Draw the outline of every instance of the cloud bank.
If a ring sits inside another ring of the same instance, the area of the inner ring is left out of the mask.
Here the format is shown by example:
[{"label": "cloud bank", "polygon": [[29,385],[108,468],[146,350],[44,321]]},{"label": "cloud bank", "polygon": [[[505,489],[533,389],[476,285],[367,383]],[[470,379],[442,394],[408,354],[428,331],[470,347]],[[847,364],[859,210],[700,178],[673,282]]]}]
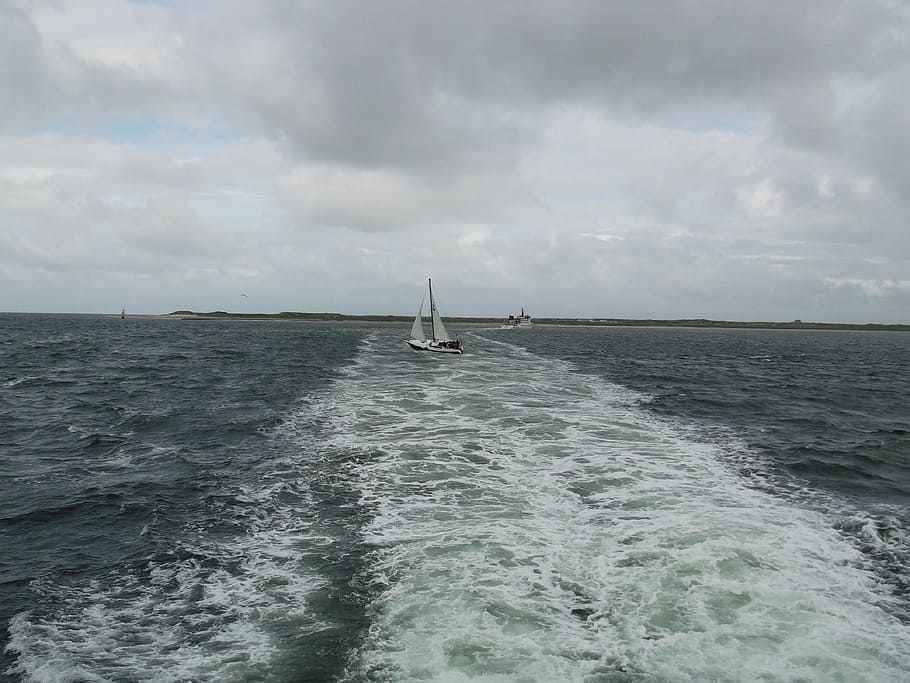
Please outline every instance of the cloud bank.
[{"label": "cloud bank", "polygon": [[906,113],[910,88],[910,24],[906,5],[878,0],[808,1],[794,6],[660,0],[648,3],[556,2],[129,2],[109,0],[14,0],[0,6],[0,297],[1,310],[81,312],[215,310],[411,313],[428,276],[434,277],[448,315],[506,315],[522,305],[538,316],[910,322],[909,129]]}]

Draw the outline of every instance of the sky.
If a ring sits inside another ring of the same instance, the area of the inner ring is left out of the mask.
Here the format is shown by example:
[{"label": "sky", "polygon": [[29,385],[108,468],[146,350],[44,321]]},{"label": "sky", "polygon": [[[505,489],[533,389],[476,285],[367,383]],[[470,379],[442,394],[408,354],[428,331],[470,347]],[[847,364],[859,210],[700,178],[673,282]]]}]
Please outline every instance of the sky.
[{"label": "sky", "polygon": [[524,307],[532,316],[910,323],[910,4],[895,0],[811,0],[747,3],[736,0],[489,0],[267,1],[0,0],[0,311],[165,313],[177,310],[413,314],[431,276],[443,315],[505,316]]}]

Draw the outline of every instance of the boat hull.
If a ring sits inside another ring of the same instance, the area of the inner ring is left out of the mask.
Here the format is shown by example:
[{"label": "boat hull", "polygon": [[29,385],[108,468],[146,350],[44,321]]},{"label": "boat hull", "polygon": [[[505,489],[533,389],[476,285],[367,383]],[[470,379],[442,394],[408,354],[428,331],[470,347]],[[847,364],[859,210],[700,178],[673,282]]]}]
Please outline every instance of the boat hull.
[{"label": "boat hull", "polygon": [[406,344],[412,349],[418,351],[426,351],[438,353],[455,354],[463,354],[463,349],[459,342],[454,342],[421,340],[413,339],[407,339]]},{"label": "boat hull", "polygon": [[438,353],[459,354],[463,354],[463,349],[459,343],[453,342],[441,342],[433,341],[428,343],[427,350],[429,351]]}]

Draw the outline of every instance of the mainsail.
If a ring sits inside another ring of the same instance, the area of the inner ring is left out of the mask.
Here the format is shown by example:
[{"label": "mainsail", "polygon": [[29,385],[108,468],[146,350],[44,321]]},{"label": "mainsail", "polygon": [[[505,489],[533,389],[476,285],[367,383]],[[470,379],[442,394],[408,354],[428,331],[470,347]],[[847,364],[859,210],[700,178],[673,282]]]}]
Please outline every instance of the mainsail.
[{"label": "mainsail", "polygon": [[436,304],[434,296],[433,296],[431,279],[429,281],[430,303],[431,307],[432,337],[435,340],[446,341],[451,339],[444,325]]}]

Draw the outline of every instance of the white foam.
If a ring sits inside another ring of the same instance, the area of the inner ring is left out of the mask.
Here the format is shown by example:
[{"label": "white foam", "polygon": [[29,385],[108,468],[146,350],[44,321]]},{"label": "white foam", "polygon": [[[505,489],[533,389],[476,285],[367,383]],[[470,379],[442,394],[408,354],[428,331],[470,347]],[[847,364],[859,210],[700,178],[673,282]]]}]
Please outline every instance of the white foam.
[{"label": "white foam", "polygon": [[141,576],[124,575],[89,584],[34,586],[45,602],[56,605],[55,615],[39,617],[26,613],[16,615],[11,622],[8,650],[19,655],[10,672],[38,681],[98,680],[219,681],[231,678],[237,673],[261,670],[280,654],[280,643],[275,643],[271,627],[278,623],[295,623],[303,635],[307,628],[317,630],[321,626],[308,618],[306,596],[322,585],[318,579],[301,573],[285,533],[262,533],[233,548],[214,548],[211,556],[222,558],[232,550],[237,565],[212,569],[204,559],[206,548],[197,548],[187,559],[156,565],[151,562]]},{"label": "white foam", "polygon": [[[37,604],[45,606],[41,613],[20,613],[11,620],[7,651],[18,656],[7,673],[36,681],[85,681],[143,680],[166,681],[225,681],[267,674],[284,653],[287,638],[276,634],[292,632],[300,639],[327,626],[309,609],[309,596],[328,585],[324,577],[301,561],[301,544],[319,544],[319,538],[300,521],[300,512],[308,506],[306,490],[297,486],[290,468],[284,475],[275,473],[261,481],[253,481],[233,499],[232,522],[244,524],[246,531],[233,536],[215,535],[206,526],[186,528],[172,555],[129,570],[115,570],[101,580],[65,584],[44,579],[30,584]],[[283,505],[276,500],[284,491],[292,491],[297,506]],[[139,532],[143,538],[154,534],[157,517]]]},{"label": "white foam", "polygon": [[361,504],[375,515],[363,538],[378,548],[373,554],[373,580],[379,596],[372,606],[373,625],[367,641],[350,663],[350,677],[385,676],[393,680],[584,681],[639,676],[647,680],[697,681],[708,680],[894,680],[910,676],[910,632],[880,606],[890,599],[861,564],[858,551],[838,533],[824,515],[752,489],[726,467],[717,446],[700,443],[636,406],[635,393],[572,372],[569,366],[474,337],[466,356],[439,360],[375,347],[352,380],[341,382],[333,402],[335,430],[328,446],[362,452],[351,472],[363,494]]},{"label": "white foam", "polygon": [[37,379],[37,377],[33,376],[24,376],[26,377],[14,378],[3,382],[2,386],[6,388],[10,388],[29,381]]},{"label": "white foam", "polygon": [[275,638],[276,623],[300,634],[290,644],[306,649],[306,635],[326,627],[312,614],[307,601],[327,580],[301,562],[301,548],[332,545],[300,516],[313,505],[302,474],[308,468],[329,467],[357,496],[370,569],[362,579],[374,590],[369,634],[349,659],[346,680],[523,681],[910,681],[910,632],[895,616],[901,609],[826,515],[746,486],[719,449],[642,409],[640,395],[503,343],[471,337],[464,357],[412,353],[391,330],[369,336],[360,354],[326,395],[304,397],[295,411],[265,437],[281,442],[286,453],[232,499],[247,510],[246,533],[216,541],[202,529],[187,529],[178,558],[94,583],[66,586],[37,580],[32,587],[50,613],[19,614],[11,621],[9,651],[19,655],[11,673],[36,681],[98,680],[215,681],[264,677],[289,643]]}]

